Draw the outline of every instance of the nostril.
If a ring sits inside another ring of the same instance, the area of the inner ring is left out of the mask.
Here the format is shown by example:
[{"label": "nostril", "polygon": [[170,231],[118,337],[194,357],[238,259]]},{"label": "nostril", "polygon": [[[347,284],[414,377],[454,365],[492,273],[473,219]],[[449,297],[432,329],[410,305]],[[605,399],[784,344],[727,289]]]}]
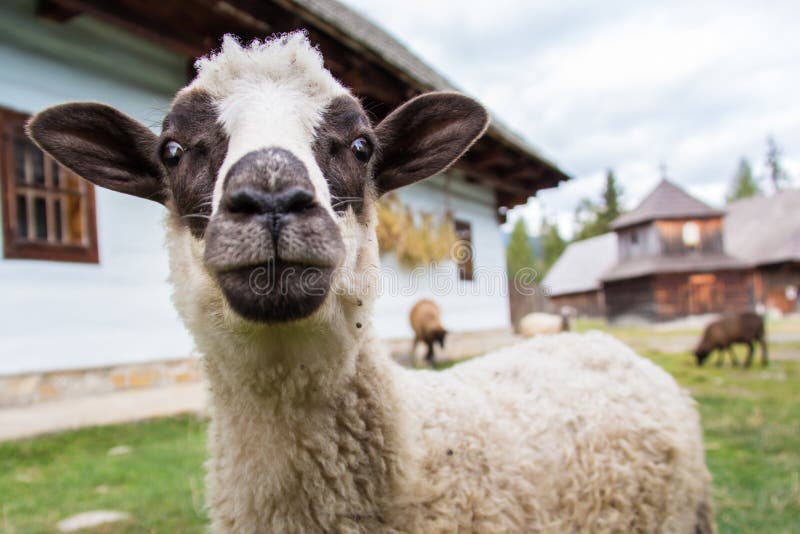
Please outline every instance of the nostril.
[{"label": "nostril", "polygon": [[263,213],[271,208],[270,195],[247,188],[242,188],[230,192],[225,198],[225,206],[228,211],[232,213],[247,214],[256,214]]},{"label": "nostril", "polygon": [[312,193],[306,189],[298,187],[293,187],[277,195],[276,202],[279,211],[286,213],[295,213],[304,211],[314,206],[314,197]]},{"label": "nostril", "polygon": [[223,208],[230,213],[235,214],[252,216],[266,214],[274,214],[279,216],[284,214],[297,213],[307,210],[315,205],[314,194],[304,188],[293,187],[278,193],[270,193],[249,187],[240,187],[227,193],[223,200]]}]

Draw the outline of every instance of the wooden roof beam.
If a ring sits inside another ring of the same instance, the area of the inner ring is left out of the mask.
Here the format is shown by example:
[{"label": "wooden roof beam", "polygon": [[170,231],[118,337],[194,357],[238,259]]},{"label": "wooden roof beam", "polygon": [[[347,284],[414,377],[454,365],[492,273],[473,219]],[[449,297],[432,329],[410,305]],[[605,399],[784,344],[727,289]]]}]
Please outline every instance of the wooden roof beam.
[{"label": "wooden roof beam", "polygon": [[79,10],[69,8],[59,4],[52,0],[37,0],[35,7],[35,14],[40,17],[59,23],[63,23],[73,18],[81,13]]},{"label": "wooden roof beam", "polygon": [[493,188],[518,195],[532,196],[536,193],[536,188],[530,188],[524,187],[496,176],[478,171],[461,163],[457,163],[456,168],[460,169],[469,177],[477,178],[479,182],[490,186]]},{"label": "wooden roof beam", "polygon": [[203,44],[202,38],[188,39],[177,36],[175,31],[171,28],[157,23],[153,20],[144,17],[137,11],[124,4],[118,3],[113,4],[98,0],[50,0],[55,4],[65,9],[77,11],[83,14],[89,15],[121,28],[142,38],[159,44],[179,53],[192,57],[198,57],[208,50]]}]

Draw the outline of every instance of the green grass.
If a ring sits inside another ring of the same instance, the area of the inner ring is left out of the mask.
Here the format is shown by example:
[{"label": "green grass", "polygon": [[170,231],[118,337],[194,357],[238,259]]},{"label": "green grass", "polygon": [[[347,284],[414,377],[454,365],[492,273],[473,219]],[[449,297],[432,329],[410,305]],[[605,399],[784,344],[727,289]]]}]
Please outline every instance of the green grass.
[{"label": "green grass", "polygon": [[773,362],[765,369],[758,365],[748,370],[729,367],[696,367],[692,357],[686,354],[654,354],[651,358],[687,386],[698,403],[702,414],[708,465],[714,478],[714,496],[717,509],[717,521],[722,532],[800,532],[800,361]]},{"label": "green grass", "polygon": [[[755,364],[749,369],[733,368],[727,358],[723,367],[715,367],[717,354],[700,369],[689,351],[700,335],[700,329],[684,329],[675,331],[655,330],[646,326],[609,327],[600,321],[580,321],[576,330],[602,329],[618,337],[671,373],[679,383],[687,387],[698,402],[703,422],[708,466],[714,478],[714,495],[720,532],[736,532],[800,533],[800,342],[791,341],[769,344],[770,353],[794,354],[793,361],[772,361],[766,369],[760,365],[760,352],[756,351]],[[768,323],[766,332],[800,333],[797,319],[783,319]],[[662,342],[665,347],[689,343],[682,352],[662,352],[656,349]],[[744,361],[746,350],[741,346],[735,349],[740,362]]]},{"label": "green grass", "polygon": [[[202,462],[205,456],[205,423],[193,417],[179,417],[136,424],[95,428],[18,442],[0,444],[0,532],[52,532],[57,521],[78,512],[102,508],[126,511],[134,518],[130,523],[106,531],[121,532],[202,532],[207,521],[202,508]],[[774,361],[766,370],[757,365],[747,371],[729,366],[698,368],[689,352],[662,353],[651,349],[641,351],[690,389],[700,407],[704,427],[708,464],[714,477],[714,492],[719,530],[726,533],[754,532],[775,533],[800,532],[800,361]],[[608,329],[635,346],[652,347],[653,336],[664,336],[641,327],[617,330],[596,323],[590,327]],[[130,454],[109,457],[108,451],[119,444],[131,447]],[[781,350],[796,350],[793,343],[783,344]]]},{"label": "green grass", "polygon": [[[133,520],[124,526],[116,525],[106,532],[201,532],[207,522],[203,508],[202,488],[203,484],[202,463],[205,456],[205,423],[194,417],[185,416],[134,424],[92,428],[25,441],[0,443],[0,533],[26,533],[53,532],[58,521],[79,512],[101,509],[110,509],[129,512]],[[130,454],[110,456],[108,450],[123,445],[131,448]]]}]

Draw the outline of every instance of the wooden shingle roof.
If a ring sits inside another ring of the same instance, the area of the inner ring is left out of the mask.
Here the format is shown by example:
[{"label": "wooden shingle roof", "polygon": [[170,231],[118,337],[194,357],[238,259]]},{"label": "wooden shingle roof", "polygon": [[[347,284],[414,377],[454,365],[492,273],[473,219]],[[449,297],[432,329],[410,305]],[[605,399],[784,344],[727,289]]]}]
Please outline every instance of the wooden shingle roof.
[{"label": "wooden shingle roof", "polygon": [[620,216],[611,223],[611,228],[615,230],[655,220],[662,219],[705,218],[721,217],[724,213],[699,200],[668,180],[663,179],[658,185],[635,209]]},{"label": "wooden shingle roof", "polygon": [[756,266],[791,261],[800,262],[800,189],[782,191],[770,196],[758,196],[737,201],[728,206],[725,221],[724,243],[726,252]]},{"label": "wooden shingle roof", "polygon": [[720,253],[716,254],[700,254],[677,256],[667,256],[663,255],[638,257],[626,260],[615,265],[601,276],[601,281],[606,282],[634,278],[660,273],[680,273],[689,272],[694,273],[713,272],[727,270],[737,270],[746,268],[748,263],[726,254]]},{"label": "wooden shingle roof", "polygon": [[618,254],[617,234],[612,231],[598,236],[570,243],[555,263],[550,269],[542,282],[542,286],[546,289],[551,296],[557,296],[599,290],[601,286],[600,277],[617,262]]}]

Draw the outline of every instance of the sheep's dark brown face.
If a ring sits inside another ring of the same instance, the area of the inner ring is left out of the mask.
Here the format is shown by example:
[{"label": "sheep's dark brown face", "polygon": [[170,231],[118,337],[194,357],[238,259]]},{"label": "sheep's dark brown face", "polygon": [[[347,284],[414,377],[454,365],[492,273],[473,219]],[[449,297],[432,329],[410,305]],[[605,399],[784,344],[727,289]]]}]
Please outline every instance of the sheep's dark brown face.
[{"label": "sheep's dark brown face", "polygon": [[486,129],[488,118],[482,107],[470,99],[452,93],[431,93],[407,102],[373,128],[359,102],[323,68],[321,59],[301,33],[243,48],[227,38],[219,55],[201,61],[199,77],[177,96],[158,136],[131,118],[108,106],[86,102],[52,107],[35,116],[28,127],[31,137],[58,161],[98,185],[162,203],[170,209],[170,253],[179,309],[192,321],[219,308],[212,304],[222,298],[239,317],[261,323],[283,323],[311,316],[330,299],[331,287],[339,271],[364,269],[364,249],[375,249],[373,202],[378,195],[438,173],[460,156]]},{"label": "sheep's dark brown face", "polygon": [[[195,89],[180,94],[164,122],[158,145],[168,184],[168,198],[180,221],[195,237],[204,241],[203,263],[216,280],[230,306],[244,318],[262,322],[283,322],[307,317],[324,302],[330,289],[333,274],[346,253],[339,219],[348,210],[360,216],[371,195],[371,165],[377,140],[369,122],[359,103],[347,94],[334,98],[326,108],[311,137],[303,142],[276,138],[267,125],[280,120],[257,112],[236,121],[249,135],[240,137],[236,131],[226,132],[219,117],[225,107],[204,91]],[[266,89],[247,99],[256,103],[270,93]],[[254,121],[263,124],[263,131],[251,125]],[[238,153],[230,156],[232,142]],[[269,146],[271,137],[278,146]]]}]

